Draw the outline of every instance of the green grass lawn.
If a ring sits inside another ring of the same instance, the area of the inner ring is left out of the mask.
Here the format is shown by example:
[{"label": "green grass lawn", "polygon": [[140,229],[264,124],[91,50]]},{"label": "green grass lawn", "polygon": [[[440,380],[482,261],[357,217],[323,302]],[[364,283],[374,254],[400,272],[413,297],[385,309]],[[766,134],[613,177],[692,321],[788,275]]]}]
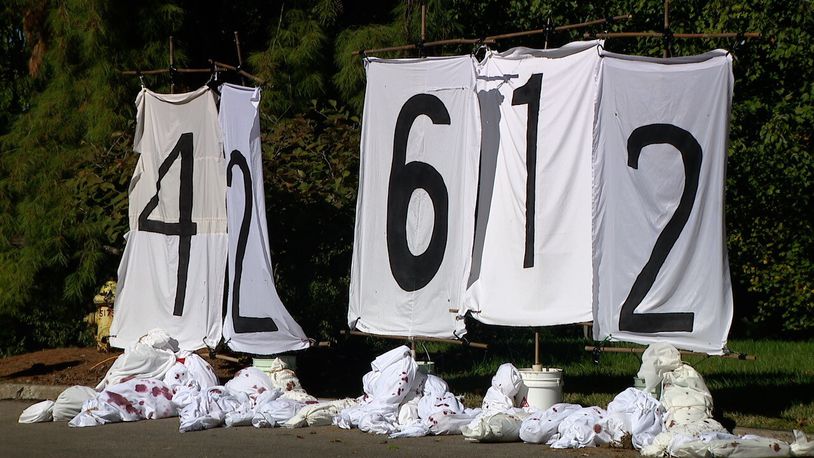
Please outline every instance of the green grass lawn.
[{"label": "green grass lawn", "polygon": [[[787,430],[798,429],[814,434],[814,342],[788,342],[769,340],[735,340],[729,342],[729,348],[735,352],[756,355],[757,361],[725,359],[716,357],[688,356],[683,359],[702,374],[713,396],[716,418],[728,427],[736,426]],[[602,353],[599,364],[594,364],[591,351],[584,351],[585,339],[548,335],[541,344],[541,358],[544,365],[563,368],[565,372],[564,401],[568,402],[606,407],[616,394],[632,384],[632,378],[638,371],[641,362],[637,354]],[[501,362],[511,362],[518,367],[530,367],[533,356],[533,339],[516,339],[509,344],[495,344],[492,340],[488,351],[434,344],[426,346],[437,366],[437,371],[449,384],[452,391],[464,395],[468,405],[478,405],[490,383],[490,379]],[[420,345],[418,359],[427,359]]]}]

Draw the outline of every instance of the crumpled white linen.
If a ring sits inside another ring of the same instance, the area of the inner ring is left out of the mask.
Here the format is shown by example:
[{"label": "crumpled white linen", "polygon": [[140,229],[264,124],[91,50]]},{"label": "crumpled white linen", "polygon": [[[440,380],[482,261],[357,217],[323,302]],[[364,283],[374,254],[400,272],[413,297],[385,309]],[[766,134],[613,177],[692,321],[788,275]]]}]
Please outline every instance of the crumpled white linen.
[{"label": "crumpled white linen", "polygon": [[332,420],[342,410],[357,404],[359,400],[348,398],[338,400],[308,404],[299,410],[295,415],[280,426],[288,428],[295,428],[307,426],[327,426],[332,424]]},{"label": "crumpled white linen", "polygon": [[814,441],[809,441],[804,432],[797,430],[793,430],[794,441],[790,445],[791,456],[814,456]]},{"label": "crumpled white linen", "polygon": [[504,363],[498,369],[492,379],[492,383],[484,397],[482,407],[485,412],[505,412],[514,407],[514,398],[523,382],[518,370],[510,363]]},{"label": "crumpled white linen", "polygon": [[156,328],[149,331],[138,340],[140,342],[156,349],[170,351],[174,353],[179,352],[179,343],[176,339],[169,335],[169,333],[163,329],[159,328]]},{"label": "crumpled white linen", "polygon": [[455,435],[462,434],[462,428],[470,423],[481,414],[482,410],[479,408],[474,409],[466,409],[461,413],[455,413],[446,410],[434,413],[427,418],[425,423],[429,425],[429,433],[435,435]]},{"label": "crumpled white linen", "polygon": [[522,384],[522,379],[516,368],[510,363],[505,363],[500,366],[491,380],[491,384],[484,397],[481,411],[466,425],[461,428],[461,432],[466,440],[482,442],[502,442],[519,441],[519,432],[522,422],[529,414],[529,409],[514,408],[514,399]]},{"label": "crumpled white linen", "polygon": [[676,369],[682,364],[679,351],[672,345],[668,343],[655,343],[648,346],[642,354],[642,363],[637,376],[645,380],[646,388],[647,392],[655,392],[656,388],[661,384],[663,374]]},{"label": "crumpled white linen", "polygon": [[752,435],[737,436],[729,433],[710,432],[702,433],[700,437],[694,438],[683,436],[675,436],[667,450],[670,455],[677,458],[704,457],[710,456],[721,457],[756,458],[762,458],[775,456],[782,457],[791,456],[791,451],[788,443],[779,440]]},{"label": "crumpled white linen", "polygon": [[84,386],[75,385],[68,388],[59,394],[52,407],[53,421],[69,421],[82,411],[84,402],[95,397],[98,393],[92,388]]},{"label": "crumpled white linen", "polygon": [[634,388],[628,388],[616,396],[608,405],[607,413],[621,421],[623,429],[631,434],[633,447],[639,451],[643,446],[649,445],[657,435],[663,431],[663,416],[665,412],[664,406],[656,399],[648,393]]},{"label": "crumpled white linen", "polygon": [[258,403],[255,408],[254,415],[252,419],[252,426],[259,428],[274,427],[286,422],[294,416],[305,404],[298,401],[281,397]]},{"label": "crumpled white linen", "polygon": [[53,421],[52,409],[53,407],[54,401],[50,400],[45,400],[32,405],[23,410],[18,420],[18,423],[28,424],[33,423]]},{"label": "crumpled white linen", "polygon": [[253,407],[259,396],[267,391],[274,390],[271,380],[266,373],[254,367],[247,367],[238,371],[232,379],[225,384],[225,388],[231,393],[245,393],[252,401]]},{"label": "crumpled white linen", "polygon": [[187,351],[180,351],[176,353],[177,361],[182,363],[187,370],[188,376],[197,381],[201,389],[205,389],[220,385],[212,367],[209,363],[197,354]]},{"label": "crumpled white linen", "polygon": [[405,346],[400,346],[377,357],[371,363],[372,370],[363,376],[363,383],[364,395],[358,399],[359,403],[344,409],[334,418],[333,424],[346,429],[357,427],[363,431],[380,434],[391,434],[397,430],[397,426],[399,406],[411,392],[415,390],[417,366],[411,355],[409,348]]},{"label": "crumpled white linen", "polygon": [[669,429],[667,429],[655,437],[651,444],[645,446],[640,450],[641,456],[652,457],[661,457],[666,453],[674,437],[679,436],[696,439],[707,433],[728,433],[726,429],[717,421],[711,418],[681,425],[676,425]]},{"label": "crumpled white linen", "polygon": [[127,347],[122,355],[120,355],[97,386],[95,390],[100,391],[111,385],[115,385],[132,378],[149,379],[162,379],[167,372],[176,362],[176,357],[173,351],[154,347],[147,343],[139,341]]},{"label": "crumpled white linen", "polygon": [[227,414],[238,410],[243,406],[251,402],[245,393],[241,393],[236,396],[232,394],[223,386],[214,386],[202,389],[196,380],[192,379],[175,393],[172,401],[178,410],[180,418],[179,432],[186,432],[204,430],[222,426],[225,422]]},{"label": "crumpled white linen", "polygon": [[579,404],[558,403],[545,410],[533,412],[530,416],[525,419],[521,425],[519,432],[519,436],[522,441],[529,443],[546,443],[553,439],[559,438],[558,429],[560,423],[572,413],[583,408]]},{"label": "crumpled white linen", "polygon": [[402,403],[398,416],[398,430],[390,434],[390,438],[409,437],[421,437],[430,434],[438,435],[443,434],[460,434],[460,428],[472,421],[479,412],[468,412],[454,394],[448,391],[448,385],[443,379],[431,374],[425,376],[421,396]]},{"label": "crumpled white linen", "polygon": [[558,436],[549,440],[548,445],[552,448],[578,448],[604,445],[619,442],[624,433],[621,422],[608,415],[607,411],[596,406],[580,408],[572,412],[558,425]]},{"label": "crumpled white linen", "polygon": [[154,379],[132,379],[115,385],[111,385],[91,399],[84,402],[81,412],[69,422],[69,426],[76,427],[94,426],[114,422],[165,418],[177,415],[177,407],[172,403],[173,395],[172,390],[160,380]]},{"label": "crumpled white linen", "polygon": [[515,442],[520,440],[519,431],[524,419],[519,415],[501,412],[493,412],[485,415],[479,415],[468,424],[461,428],[461,432],[466,440],[478,442]]}]

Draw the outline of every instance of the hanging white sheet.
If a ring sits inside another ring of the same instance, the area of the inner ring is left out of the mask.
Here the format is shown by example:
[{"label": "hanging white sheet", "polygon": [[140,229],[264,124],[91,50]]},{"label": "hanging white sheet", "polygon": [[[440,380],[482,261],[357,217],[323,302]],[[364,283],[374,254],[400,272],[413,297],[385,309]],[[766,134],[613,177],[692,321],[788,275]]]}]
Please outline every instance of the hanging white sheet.
[{"label": "hanging white sheet", "polygon": [[140,155],[130,186],[129,195],[130,230],[119,270],[118,292],[115,304],[116,313],[111,326],[111,345],[122,348],[135,342],[153,328],[163,328],[178,340],[181,349],[192,350],[217,344],[221,335],[222,292],[227,246],[225,196],[225,170],[216,108],[210,89],[203,87],[195,91],[182,94],[158,94],[143,88],[137,98],[137,122],[134,151]]},{"label": "hanging white sheet", "polygon": [[302,329],[289,314],[281,301],[275,288],[268,237],[262,167],[259,115],[260,89],[224,84],[221,88],[219,120],[222,131],[226,162],[227,190],[226,199],[229,239],[228,264],[228,282],[226,286],[227,309],[223,329],[223,336],[228,346],[235,351],[257,354],[273,354],[308,348],[309,342]]},{"label": "hanging white sheet", "polygon": [[600,340],[609,336],[613,339],[641,343],[668,342],[680,348],[715,354],[722,354],[732,317],[732,297],[724,231],[723,204],[729,115],[733,86],[732,59],[725,51],[718,50],[699,56],[666,60],[623,56],[607,53],[603,57],[593,162],[594,316],[594,338]]},{"label": "hanging white sheet", "polygon": [[362,131],[360,177],[350,291],[349,327],[370,333],[409,336],[453,337],[457,328],[459,335],[465,330],[452,309],[461,308],[469,267],[474,221],[480,128],[479,112],[475,90],[475,60],[470,56],[396,60],[370,59],[366,61],[367,84]]},{"label": "hanging white sheet", "polygon": [[482,139],[477,221],[466,308],[460,313],[472,312],[472,317],[486,324],[517,326],[544,326],[589,321],[591,317],[591,167],[592,131],[599,65],[598,41],[571,43],[559,49],[543,50],[515,48],[502,53],[489,53],[479,67],[478,88],[482,120]]}]

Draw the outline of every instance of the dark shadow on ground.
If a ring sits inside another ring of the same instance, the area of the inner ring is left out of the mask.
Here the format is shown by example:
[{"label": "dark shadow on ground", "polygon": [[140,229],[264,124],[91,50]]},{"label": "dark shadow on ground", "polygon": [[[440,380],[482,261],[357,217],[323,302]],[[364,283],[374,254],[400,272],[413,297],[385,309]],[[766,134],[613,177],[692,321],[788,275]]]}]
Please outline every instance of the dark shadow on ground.
[{"label": "dark shadow on ground", "polygon": [[83,361],[75,360],[57,363],[49,364],[37,363],[26,369],[0,377],[4,379],[9,378],[14,378],[18,377],[42,375],[58,371],[81,364]]}]

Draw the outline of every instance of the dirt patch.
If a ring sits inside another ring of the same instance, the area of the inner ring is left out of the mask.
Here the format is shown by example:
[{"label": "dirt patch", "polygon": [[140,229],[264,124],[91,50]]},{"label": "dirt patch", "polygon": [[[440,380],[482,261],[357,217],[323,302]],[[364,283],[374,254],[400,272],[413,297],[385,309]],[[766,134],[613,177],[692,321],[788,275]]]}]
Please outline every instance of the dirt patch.
[{"label": "dirt patch", "polygon": [[[95,387],[104,376],[121,352],[99,353],[93,347],[75,348],[49,349],[0,359],[0,383],[17,383],[47,385],[79,385]],[[228,381],[242,366],[238,364],[217,359],[212,360],[203,354],[204,359],[212,365],[216,374],[222,382]]]}]

